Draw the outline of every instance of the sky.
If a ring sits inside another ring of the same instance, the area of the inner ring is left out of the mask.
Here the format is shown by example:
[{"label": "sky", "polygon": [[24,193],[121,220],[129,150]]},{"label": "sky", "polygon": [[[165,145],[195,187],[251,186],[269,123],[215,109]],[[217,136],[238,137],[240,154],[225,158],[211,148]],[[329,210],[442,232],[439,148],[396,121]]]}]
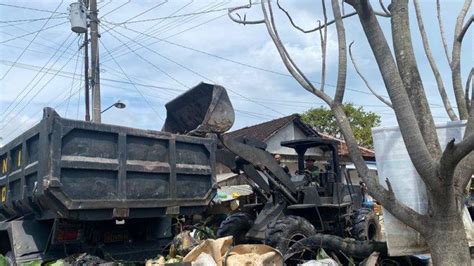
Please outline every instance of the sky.
[{"label": "sky", "polygon": [[[102,110],[119,100],[127,104],[125,109],[111,108],[103,114],[101,122],[145,129],[161,130],[166,114],[164,104],[200,82],[216,83],[226,88],[236,112],[236,119],[232,130],[325,105],[320,99],[304,90],[287,72],[263,24],[257,25],[239,25],[229,19],[226,9],[248,3],[248,1],[160,0],[98,0],[100,23],[100,65]],[[0,0],[0,147],[40,121],[44,106],[54,107],[61,117],[84,120],[83,49],[83,36],[72,32],[68,18],[68,7],[74,1],[32,0]],[[284,43],[296,63],[317,87],[321,81],[321,54],[319,33],[305,34],[294,29],[284,14],[274,4],[277,27]],[[357,17],[344,19],[347,43],[354,41],[353,53],[359,67],[373,88],[381,95],[387,95],[382,78]],[[435,122],[449,121],[442,104],[434,77],[423,49],[412,2],[410,5],[410,24],[415,54]],[[394,113],[370,93],[348,59],[347,84],[344,100],[381,115],[383,127],[397,125]],[[451,73],[444,53],[436,17],[436,6],[432,0],[420,0],[425,25],[432,51],[440,69],[452,105],[456,106],[451,83]],[[305,29],[313,28],[323,17],[321,1],[299,0],[282,0],[281,4],[291,13],[295,23]],[[334,24],[328,28],[326,93],[334,96],[337,72],[337,37]],[[455,21],[464,1],[446,0],[441,2],[443,20],[448,42],[448,48],[451,52]],[[462,76],[464,84],[473,63],[473,37],[471,28],[464,40],[462,50]],[[260,19],[262,14],[259,4],[240,14],[249,20]],[[381,17],[379,21],[391,47],[390,19]],[[333,18],[330,1],[326,1],[329,20]],[[380,10],[379,1],[371,1],[376,10]],[[348,4],[344,9],[347,14],[353,10]],[[472,7],[467,14],[472,15]]]}]

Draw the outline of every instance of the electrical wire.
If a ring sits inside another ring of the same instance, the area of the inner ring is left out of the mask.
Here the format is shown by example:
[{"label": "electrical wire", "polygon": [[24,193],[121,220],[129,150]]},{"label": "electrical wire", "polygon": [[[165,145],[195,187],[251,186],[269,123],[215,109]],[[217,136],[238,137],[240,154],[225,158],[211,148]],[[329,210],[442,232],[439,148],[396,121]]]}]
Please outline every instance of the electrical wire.
[{"label": "electrical wire", "polygon": [[[211,79],[187,67],[153,50],[148,47],[144,46],[142,46],[146,49],[172,62],[185,69],[198,76],[210,81],[215,84],[218,83]],[[227,89],[235,94],[256,104],[281,115],[286,115],[279,111],[263,104],[256,102],[250,98],[243,95],[229,88],[227,88]],[[132,39],[128,37],[113,29],[111,30],[118,34],[130,40],[132,40]],[[135,50],[134,53],[136,53]]]},{"label": "electrical wire", "polygon": [[[169,15],[173,15],[179,12],[188,6],[194,1],[192,0],[191,1],[187,3],[183,6],[169,14]],[[154,24],[150,27],[145,30],[145,32],[150,32],[156,27],[163,23],[163,21],[160,21]],[[120,48],[124,48],[123,45],[119,45],[119,46],[112,48],[111,51],[112,54],[116,52],[116,51],[122,49]],[[136,38],[138,39],[140,37],[137,37],[142,35],[140,35],[139,34]],[[105,18],[104,21],[106,21]],[[141,39],[140,41],[142,41]]]},{"label": "electrical wire", "polygon": [[[22,108],[5,123],[1,129],[5,128],[7,124],[11,122],[14,118],[18,117],[18,116],[31,102],[52,80],[58,75],[55,74],[36,92]],[[65,63],[63,65],[59,70],[58,72],[65,68],[74,57],[76,54],[72,55],[69,60]],[[3,117],[5,118],[1,121],[5,120],[6,116]],[[77,53],[80,51],[79,50],[75,52]],[[74,41],[70,43],[72,44],[75,40],[72,40]],[[57,62],[56,60],[55,64]]]},{"label": "electrical wire", "polygon": [[224,11],[228,12],[229,8],[235,8],[235,6],[231,7],[228,7],[216,9],[208,10],[206,11],[194,12],[178,15],[165,16],[163,17],[153,18],[140,20],[119,22],[115,22],[107,21],[111,24],[118,25],[130,24],[146,22],[169,19],[186,17],[190,16],[194,16],[198,15],[211,13]]},{"label": "electrical wire", "polygon": [[[145,101],[158,117],[160,120],[164,121],[164,120],[159,113],[154,107],[148,100],[144,95],[137,87],[138,86],[133,85],[133,86],[138,93],[142,96]],[[100,42],[105,49],[109,54],[115,63],[121,71],[126,78],[132,83],[133,83],[127,74],[113,56],[107,48],[102,42],[100,39]]]},{"label": "electrical wire", "polygon": [[[163,2],[159,3],[144,11],[126,20],[127,21],[128,21],[141,16],[149,12],[154,9],[155,9],[164,4],[168,2],[168,0],[164,0]],[[103,34],[107,32],[106,30],[105,32],[101,33]],[[107,13],[108,14],[111,12]],[[117,27],[116,25],[115,27]]]},{"label": "electrical wire", "polygon": [[[8,111],[10,108],[28,88],[35,80],[46,67],[56,56],[56,55],[66,43],[72,35],[72,33],[71,32],[56,51],[41,68],[37,73],[29,82],[17,95],[13,101],[9,104],[3,113],[3,117],[0,123],[3,122],[6,117],[16,108],[31,91],[44,77],[44,75],[40,78],[36,84],[32,87],[30,89],[15,105],[10,111]],[[15,67],[18,63],[12,62],[11,66],[9,67],[11,68]],[[51,67],[59,60],[59,56],[55,62]],[[73,42],[71,42],[68,47],[70,47],[71,46]],[[62,51],[64,53],[67,49],[67,48]]]},{"label": "electrical wire", "polygon": [[[188,18],[180,19],[166,23],[160,27],[148,33],[153,35],[156,34],[161,34],[173,28],[179,27],[188,23],[200,17],[202,15],[198,15],[198,16]],[[226,2],[222,2],[214,5],[207,5],[202,8],[197,9],[196,11],[208,10],[214,8],[218,7],[224,4]],[[139,38],[133,38],[140,42],[144,42],[145,40],[150,39],[150,38],[142,34],[138,34]],[[116,58],[122,57],[124,55],[129,54],[132,52],[128,51],[120,55],[116,56]],[[122,46],[121,44],[122,49],[118,49],[112,50],[112,53],[116,53],[119,50],[127,49]],[[159,24],[163,21],[161,21],[156,24]],[[182,10],[183,8],[179,9]],[[105,23],[107,23],[106,20]],[[106,59],[105,62],[107,61]]]},{"label": "electrical wire", "polygon": [[67,20],[66,22],[62,22],[45,28],[43,28],[39,30],[31,32],[18,36],[17,36],[13,38],[1,41],[0,40],[0,44],[6,43],[17,39],[25,37],[30,35],[37,34],[46,30],[54,28],[65,24],[68,23]]},{"label": "electrical wire", "polygon": [[60,17],[45,17],[43,18],[27,19],[12,20],[6,21],[0,21],[1,24],[15,23],[18,22],[32,22],[45,20],[62,19],[67,18],[67,16],[62,16]]},{"label": "electrical wire", "polygon": [[0,6],[4,6],[9,7],[21,9],[30,10],[41,12],[56,14],[68,14],[64,12],[57,12],[56,13],[57,9],[53,11],[42,9],[28,7],[15,5],[8,4],[2,3],[0,3]]},{"label": "electrical wire", "polygon": [[[151,35],[145,33],[141,33],[149,37],[157,40],[158,41],[147,45],[147,47],[160,42],[164,42],[174,46],[178,47],[206,55],[212,57],[225,61],[243,66],[257,70],[262,71],[269,73],[275,74],[286,77],[294,78],[293,76],[287,73],[271,70],[256,66],[246,63],[227,58],[211,53],[204,51],[191,47],[174,42],[167,40],[169,38],[174,36],[170,36],[166,38],[161,38]],[[369,92],[346,87],[347,90],[365,94],[370,95],[374,95]],[[120,27],[135,33],[140,33],[140,32],[130,28],[121,26]],[[335,87],[337,85],[332,84],[325,83],[326,86]],[[311,80],[311,82],[318,83],[316,84],[321,84],[321,82]],[[384,97],[388,98],[388,96],[382,95]]]},{"label": "electrical wire", "polygon": [[[150,61],[139,54],[133,49],[131,48],[113,34],[110,32],[108,33],[118,41],[125,45],[131,51],[137,56],[152,66],[159,71],[164,74],[168,77],[173,80],[180,85],[184,87],[189,89],[191,87],[187,85],[175,78],[167,72],[162,69],[155,64],[151,62]],[[116,31],[114,29],[110,28],[110,30]]]},{"label": "electrical wire", "polygon": [[[74,72],[72,79],[70,90],[70,95],[72,92],[75,81],[75,78],[80,55],[82,54],[80,53],[78,53],[76,58]],[[70,104],[69,98],[67,102],[65,114],[66,117],[68,112],[69,106],[69,102]],[[79,37],[78,41],[82,40]],[[79,48],[80,50],[80,46],[79,44]]]},{"label": "electrical wire", "polygon": [[[44,31],[44,27],[46,26],[50,19],[54,14],[53,12],[48,20],[44,23],[40,29],[35,35],[33,38],[20,54],[15,61],[14,65],[10,67],[0,80],[3,80],[8,74],[14,66],[21,58],[26,51],[26,50],[32,43],[37,37],[40,32]],[[63,2],[63,0],[61,0],[61,1],[54,11],[56,12],[62,4]]]}]

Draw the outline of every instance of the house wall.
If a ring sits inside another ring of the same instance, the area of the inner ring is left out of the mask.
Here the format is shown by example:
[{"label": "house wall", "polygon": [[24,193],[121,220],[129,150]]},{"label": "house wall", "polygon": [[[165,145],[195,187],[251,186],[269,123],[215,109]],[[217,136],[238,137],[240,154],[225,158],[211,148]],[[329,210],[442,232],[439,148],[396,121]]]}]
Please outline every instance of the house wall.
[{"label": "house wall", "polygon": [[[266,141],[267,147],[267,151],[273,154],[290,155],[296,155],[296,153],[293,149],[281,146],[280,143],[283,141],[289,140],[302,139],[308,137],[302,130],[296,127],[294,123],[290,123],[283,128],[278,131]],[[322,154],[321,150],[317,148],[312,148],[307,151],[306,155],[313,156],[321,156]]]}]

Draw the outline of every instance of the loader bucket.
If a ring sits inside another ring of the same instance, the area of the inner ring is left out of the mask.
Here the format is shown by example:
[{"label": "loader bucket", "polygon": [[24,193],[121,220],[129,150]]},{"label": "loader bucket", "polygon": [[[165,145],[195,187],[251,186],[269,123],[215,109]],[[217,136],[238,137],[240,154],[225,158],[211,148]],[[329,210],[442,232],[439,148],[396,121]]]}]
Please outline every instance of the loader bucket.
[{"label": "loader bucket", "polygon": [[225,89],[221,86],[204,83],[200,84],[184,93],[166,104],[167,114],[166,120],[162,130],[166,132],[199,136],[205,136],[206,133],[224,133],[232,127],[235,117],[234,110]]}]

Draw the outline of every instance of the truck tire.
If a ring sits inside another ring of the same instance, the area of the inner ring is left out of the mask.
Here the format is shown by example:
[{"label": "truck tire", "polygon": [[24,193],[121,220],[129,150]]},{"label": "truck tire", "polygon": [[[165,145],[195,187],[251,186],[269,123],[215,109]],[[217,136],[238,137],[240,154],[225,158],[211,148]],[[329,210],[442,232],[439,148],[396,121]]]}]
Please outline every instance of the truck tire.
[{"label": "truck tire", "polygon": [[216,235],[218,238],[228,236],[233,236],[233,240],[234,244],[240,244],[245,243],[245,236],[249,229],[253,226],[254,222],[254,218],[251,214],[243,212],[239,212],[230,215],[223,221],[217,231]]},{"label": "truck tire", "polygon": [[381,227],[378,218],[373,210],[366,208],[361,208],[355,212],[352,216],[352,224],[351,233],[352,237],[358,240],[381,240]]},{"label": "truck tire", "polygon": [[266,231],[266,236],[265,243],[279,250],[284,255],[292,245],[298,241],[305,238],[317,233],[313,225],[303,217],[295,216],[285,216],[277,220],[275,223],[269,224]]}]

